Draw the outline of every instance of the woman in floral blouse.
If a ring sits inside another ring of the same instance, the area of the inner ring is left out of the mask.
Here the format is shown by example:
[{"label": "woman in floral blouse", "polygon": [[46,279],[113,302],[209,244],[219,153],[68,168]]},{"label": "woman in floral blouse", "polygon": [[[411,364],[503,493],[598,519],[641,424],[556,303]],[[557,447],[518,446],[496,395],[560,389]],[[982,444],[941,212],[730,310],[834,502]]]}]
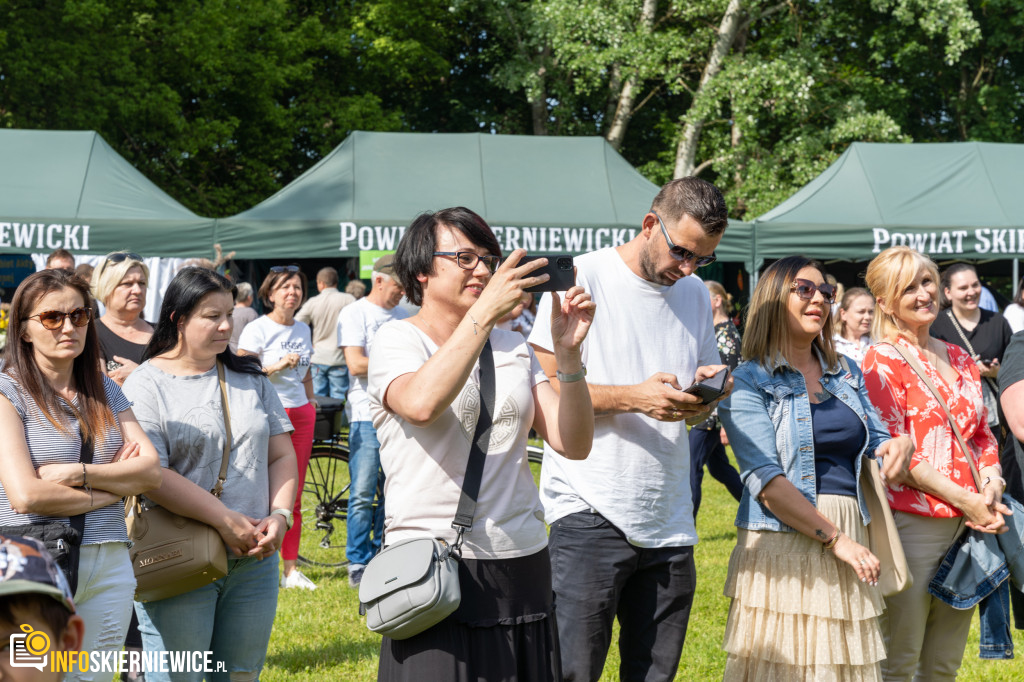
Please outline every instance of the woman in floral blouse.
[{"label": "woman in floral blouse", "polygon": [[[916,447],[907,475],[891,482],[887,493],[914,581],[912,587],[887,599],[881,627],[889,658],[881,665],[885,679],[954,679],[961,662],[974,609],[957,610],[929,594],[928,585],[946,551],[961,530],[963,516],[967,526],[985,532],[998,532],[1004,525],[1001,497],[1005,485],[999,465],[997,442],[986,423],[978,367],[963,349],[931,337],[928,331],[938,312],[938,272],[932,260],[906,247],[893,247],[879,254],[868,267],[866,280],[877,301],[872,335],[880,342],[869,349],[862,364],[869,396],[892,435],[910,434]],[[963,453],[943,409],[920,378],[892,344],[897,344],[917,356],[929,379],[945,400],[971,452]],[[983,491],[977,491],[966,457],[971,456],[984,482]]]}]

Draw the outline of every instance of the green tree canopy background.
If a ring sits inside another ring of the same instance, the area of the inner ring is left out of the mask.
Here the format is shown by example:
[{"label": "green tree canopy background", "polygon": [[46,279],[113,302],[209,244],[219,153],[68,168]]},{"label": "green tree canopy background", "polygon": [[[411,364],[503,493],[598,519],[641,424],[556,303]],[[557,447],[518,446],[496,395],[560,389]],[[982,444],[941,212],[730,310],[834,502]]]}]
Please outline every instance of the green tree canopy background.
[{"label": "green tree canopy background", "polygon": [[96,130],[141,171],[193,211],[215,218],[233,214],[264,200],[318,161],[354,130],[583,135],[603,135],[656,184],[685,173],[696,173],[724,188],[734,217],[750,219],[779,203],[834,161],[850,141],[1024,141],[1024,16],[1016,0],[838,0],[763,2],[748,0],[369,0],[341,3],[322,0],[177,0],[0,0],[0,126],[24,128]]}]

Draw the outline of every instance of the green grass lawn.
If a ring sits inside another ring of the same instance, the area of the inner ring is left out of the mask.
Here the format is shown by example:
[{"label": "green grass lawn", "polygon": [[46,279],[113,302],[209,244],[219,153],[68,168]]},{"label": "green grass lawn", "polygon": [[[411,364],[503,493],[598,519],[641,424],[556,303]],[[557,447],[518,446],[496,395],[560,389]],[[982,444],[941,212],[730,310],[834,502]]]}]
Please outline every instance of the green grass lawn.
[{"label": "green grass lawn", "polygon": [[[380,638],[366,629],[363,619],[359,616],[356,590],[349,588],[344,570],[302,567],[303,571],[320,586],[317,591],[281,590],[278,612],[262,679],[268,681],[294,679],[326,682],[375,680]],[[735,543],[734,519],[736,504],[721,484],[706,475],[698,528],[700,541],[696,549],[698,584],[678,677],[680,681],[722,679],[725,657],[720,648],[729,604],[722,595],[729,555]],[[979,638],[977,616],[975,618],[960,674],[960,680],[999,682],[1024,679],[1024,632],[1013,632],[1019,658],[1009,661],[981,661],[977,656]],[[614,640],[602,679],[609,682],[618,679],[618,652]]]}]

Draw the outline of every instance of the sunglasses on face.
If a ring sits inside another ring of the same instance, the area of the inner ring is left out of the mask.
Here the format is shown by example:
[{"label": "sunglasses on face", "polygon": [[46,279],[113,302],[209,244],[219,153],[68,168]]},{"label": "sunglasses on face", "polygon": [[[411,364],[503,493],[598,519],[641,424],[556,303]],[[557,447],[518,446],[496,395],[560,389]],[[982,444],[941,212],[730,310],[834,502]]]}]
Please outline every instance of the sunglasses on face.
[{"label": "sunglasses on face", "polygon": [[300,269],[298,265],[288,265],[284,266],[273,266],[270,268],[270,272],[275,273],[298,273]]},{"label": "sunglasses on face", "polygon": [[835,300],[837,287],[828,283],[824,283],[817,285],[810,281],[805,279],[796,279],[791,286],[791,291],[795,292],[801,300],[808,301],[812,300],[816,291],[821,293],[827,303],[832,304]]},{"label": "sunglasses on face", "polygon": [[473,252],[463,251],[457,252],[434,252],[433,256],[441,256],[450,257],[454,259],[460,268],[467,270],[474,270],[479,262],[483,261],[489,272],[494,273],[500,261],[499,257],[492,255],[481,256]]},{"label": "sunglasses on face", "polygon": [[683,247],[674,244],[670,237],[666,227],[659,215],[655,212],[651,211],[658,219],[671,255],[677,260],[684,262],[689,261],[693,262],[695,267],[702,267],[710,264],[716,261],[717,257],[714,253],[708,256],[702,256],[698,257],[695,253]]},{"label": "sunglasses on face", "polygon": [[45,311],[35,315],[30,316],[24,319],[29,319],[38,318],[43,327],[49,330],[58,330],[63,327],[65,318],[69,318],[75,327],[84,327],[88,325],[92,317],[92,310],[88,307],[81,307],[68,312],[58,311]]}]

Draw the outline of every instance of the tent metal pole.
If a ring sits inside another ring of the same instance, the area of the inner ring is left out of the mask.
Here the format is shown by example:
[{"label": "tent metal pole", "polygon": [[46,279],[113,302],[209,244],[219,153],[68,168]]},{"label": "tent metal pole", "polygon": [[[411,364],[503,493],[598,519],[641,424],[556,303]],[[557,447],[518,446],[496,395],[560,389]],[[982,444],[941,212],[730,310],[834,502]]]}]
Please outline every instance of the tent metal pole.
[{"label": "tent metal pole", "polygon": [[1019,268],[1019,259],[1014,257],[1013,262],[1012,270],[1013,274],[1013,298],[1016,299],[1018,293],[1020,281]]}]

